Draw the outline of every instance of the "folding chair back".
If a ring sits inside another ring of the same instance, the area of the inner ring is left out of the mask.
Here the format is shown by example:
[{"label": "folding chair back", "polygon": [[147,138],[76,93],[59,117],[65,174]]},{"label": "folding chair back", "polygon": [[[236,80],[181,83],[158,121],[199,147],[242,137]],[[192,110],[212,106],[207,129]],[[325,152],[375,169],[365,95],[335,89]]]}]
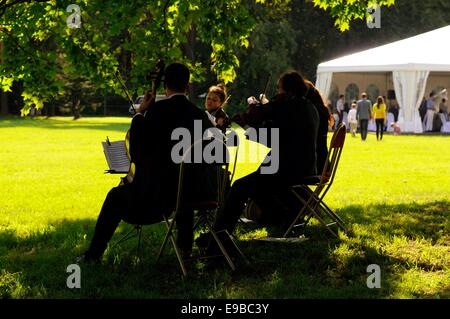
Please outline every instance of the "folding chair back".
[{"label": "folding chair back", "polygon": [[[331,139],[329,151],[326,163],[321,176],[306,178],[304,184],[292,186],[291,189],[293,193],[302,204],[302,208],[295,219],[288,228],[283,237],[287,237],[300,220],[307,218],[303,225],[307,224],[312,216],[315,216],[321,224],[325,226],[334,236],[339,237],[329,226],[335,224],[344,231],[346,230],[342,219],[334,212],[330,209],[323,199],[333,183],[345,141],[346,133],[346,129],[345,124],[341,123],[335,131]],[[325,215],[329,217],[334,221],[330,224],[326,224],[324,220]],[[314,192],[308,186],[315,187]]]},{"label": "folding chair back", "polygon": [[345,140],[346,134],[346,129],[345,124],[341,123],[336,130],[333,135],[331,140],[330,145],[329,151],[326,163],[321,175],[319,185],[330,187],[334,179],[337,169],[340,158]]}]

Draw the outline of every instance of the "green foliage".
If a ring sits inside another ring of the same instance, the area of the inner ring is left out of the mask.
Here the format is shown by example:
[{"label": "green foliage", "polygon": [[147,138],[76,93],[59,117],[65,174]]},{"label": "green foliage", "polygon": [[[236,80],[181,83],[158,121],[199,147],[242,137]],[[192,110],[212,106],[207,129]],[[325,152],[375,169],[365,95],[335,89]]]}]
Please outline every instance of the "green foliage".
[{"label": "green foliage", "polygon": [[[11,80],[23,82],[25,106],[22,113],[26,115],[32,105],[38,108],[48,101],[71,93],[66,78],[79,78],[98,89],[109,92],[123,95],[117,76],[121,77],[134,94],[140,94],[150,86],[146,81],[147,75],[154,70],[158,58],[164,58],[166,62],[181,61],[190,65],[194,71],[192,80],[200,82],[210,68],[221,82],[228,83],[235,81],[241,63],[237,56],[237,49],[252,47],[249,37],[257,22],[269,18],[275,23],[284,14],[290,11],[291,0],[207,0],[113,1],[85,0],[78,3],[81,11],[81,27],[70,29],[65,21],[74,13],[65,11],[72,1],[46,1],[22,1],[0,13],[0,39],[3,43],[3,62],[0,66],[1,86],[7,90],[10,86]],[[344,30],[348,21],[362,17],[363,8],[372,1],[337,1],[317,0],[313,3],[323,9],[331,8],[331,15],[337,18],[336,23]],[[189,41],[188,36],[195,29],[194,41],[208,46],[207,59],[196,59],[195,55],[187,56],[184,48]],[[286,47],[288,34],[280,39],[283,48],[289,48],[288,56],[294,47]],[[379,5],[391,5],[394,0],[379,1]],[[253,14],[262,8],[266,11],[264,16]],[[287,29],[286,25],[282,23],[277,29]],[[285,65],[277,64],[275,68],[281,70]],[[274,57],[265,60],[270,63]]]},{"label": "green foliage", "polygon": [[[248,50],[240,50],[239,55],[239,59],[243,62],[239,70],[240,75],[235,83],[231,88],[233,96],[233,102],[238,103],[241,107],[245,107],[246,103],[246,98],[253,95],[259,99],[259,94],[263,93],[267,84],[267,96],[273,96],[275,93],[276,84],[279,74],[294,66],[290,64],[295,58],[295,53],[298,49],[295,39],[295,31],[290,24],[286,21],[281,22],[268,20],[258,24],[250,37]],[[228,108],[228,113],[233,113],[236,109]]]},{"label": "green foliage", "polygon": [[[325,10],[319,10],[311,0],[290,0],[289,10],[274,11],[252,10],[258,23],[249,39],[250,44],[248,49],[238,51],[238,57],[241,62],[237,79],[229,88],[232,95],[227,111],[231,114],[246,108],[245,98],[251,95],[257,95],[263,90],[267,79],[269,69],[274,76],[268,88],[268,95],[272,96],[275,89],[275,82],[280,73],[291,67],[299,71],[307,78],[314,82],[317,68],[319,63],[359,51],[402,39],[435,29],[450,24],[450,18],[447,13],[450,9],[449,1],[420,0],[408,1],[404,0],[395,2],[395,6],[383,6],[381,12],[381,28],[369,29],[365,20],[358,20],[353,22],[349,31],[341,32],[334,25],[335,20]],[[294,42],[295,46],[285,47],[290,41]],[[281,25],[283,33],[277,32]],[[272,25],[277,25],[271,30]]]},{"label": "green foliage", "polygon": [[386,6],[390,6],[395,4],[395,0],[313,0],[314,5],[324,10],[330,10],[330,14],[335,20],[335,24],[341,31],[345,31],[349,30],[350,26],[350,21],[358,19],[365,19],[369,17],[368,8],[374,5],[378,5],[379,7]]},{"label": "green foliage", "polygon": [[1,77],[0,78],[0,82],[1,90],[4,92],[11,92],[11,88],[14,79],[9,77],[3,76]]},{"label": "green foliage", "polygon": [[60,93],[60,84],[56,78],[58,72],[56,63],[55,62],[56,56],[53,42],[55,30],[59,25],[59,17],[62,13],[58,11],[53,11],[49,12],[48,4],[32,2],[34,3],[21,3],[13,7],[8,9],[0,19],[1,30],[0,35],[0,39],[3,43],[2,54],[3,62],[0,66],[0,76],[8,76],[15,81],[21,81],[26,88],[22,94],[26,106],[22,111],[23,116],[27,114],[31,106],[41,108],[44,102],[48,100],[49,96]]},{"label": "green foliage", "polygon": [[[189,61],[184,55],[181,47],[187,41],[186,34],[195,26],[198,40],[210,45],[210,66],[220,80],[226,83],[234,81],[239,63],[235,53],[236,48],[249,45],[247,39],[256,22],[249,14],[247,3],[239,0],[227,1],[210,0],[147,1],[141,0],[129,2],[110,1],[87,0],[79,3],[81,14],[81,27],[70,29],[65,20],[72,14],[65,11],[71,1],[58,1],[21,3],[7,9],[4,15],[0,17],[1,28],[0,39],[4,43],[3,54],[4,60],[0,67],[0,76],[23,82],[25,107],[22,114],[26,114],[31,106],[39,107],[51,97],[64,94],[65,89],[58,80],[68,77],[79,77],[90,81],[96,88],[122,94],[117,76],[118,72],[134,92],[141,92],[150,86],[145,80],[148,74],[153,70],[158,59],[163,57],[167,63],[174,61],[183,61],[197,68],[193,75],[194,80],[202,79],[201,71],[208,66],[199,61]],[[2,80],[2,87],[11,82]]]}]

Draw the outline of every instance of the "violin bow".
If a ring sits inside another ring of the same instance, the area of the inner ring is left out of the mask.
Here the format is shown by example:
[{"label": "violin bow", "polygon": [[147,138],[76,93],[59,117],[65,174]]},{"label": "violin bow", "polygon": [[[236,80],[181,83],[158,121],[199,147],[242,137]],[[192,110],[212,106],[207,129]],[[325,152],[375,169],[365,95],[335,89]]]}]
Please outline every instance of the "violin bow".
[{"label": "violin bow", "polygon": [[271,77],[271,73],[269,73],[269,75],[267,79],[263,94],[263,96],[267,98],[266,95],[269,84]]},{"label": "violin bow", "polygon": [[227,104],[229,100],[231,97],[231,95],[229,95],[226,100],[222,103],[221,107],[224,108]]},{"label": "violin bow", "polygon": [[134,104],[132,100],[128,90],[127,88],[121,79],[121,77],[119,72],[118,69],[115,75],[123,90],[124,91],[127,98],[131,106],[134,111],[135,114],[136,112],[136,108],[135,110]]}]

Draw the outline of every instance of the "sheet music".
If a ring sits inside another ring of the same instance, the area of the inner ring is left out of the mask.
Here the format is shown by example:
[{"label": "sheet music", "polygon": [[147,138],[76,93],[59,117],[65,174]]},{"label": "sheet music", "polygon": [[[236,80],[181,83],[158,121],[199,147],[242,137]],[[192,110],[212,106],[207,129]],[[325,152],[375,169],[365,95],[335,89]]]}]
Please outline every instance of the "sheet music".
[{"label": "sheet music", "polygon": [[126,150],[125,141],[124,140],[111,142],[106,141],[102,142],[104,152],[109,168],[108,172],[111,173],[124,173],[124,174],[128,173],[130,166],[130,162],[128,158]]}]

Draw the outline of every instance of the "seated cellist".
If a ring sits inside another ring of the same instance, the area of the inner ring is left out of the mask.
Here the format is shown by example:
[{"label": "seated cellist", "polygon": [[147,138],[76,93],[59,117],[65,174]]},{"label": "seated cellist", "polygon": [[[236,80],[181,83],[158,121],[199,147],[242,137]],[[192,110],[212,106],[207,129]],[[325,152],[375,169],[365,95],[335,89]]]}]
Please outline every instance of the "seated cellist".
[{"label": "seated cellist", "polygon": [[[134,116],[131,126],[130,147],[132,161],[136,168],[134,177],[131,183],[125,183],[110,190],[102,206],[96,225],[94,235],[88,250],[77,261],[99,261],[121,220],[135,224],[150,224],[163,220],[163,215],[169,212],[174,205],[177,192],[178,166],[171,157],[171,151],[177,142],[171,138],[174,129],[185,128],[194,136],[195,120],[200,121],[204,130],[212,126],[205,113],[190,102],[185,95],[189,82],[190,72],[184,64],[174,63],[166,67],[164,74],[166,99],[152,103],[152,96],[147,93],[139,109],[140,113],[146,111],[144,116]],[[178,233],[176,239],[184,257],[189,256],[192,248],[193,234],[193,210],[186,209],[179,213],[177,220]],[[192,197],[197,195],[207,197],[211,188],[193,190],[190,186],[188,195]],[[195,176],[199,186],[207,185],[202,180],[203,176]]]}]

